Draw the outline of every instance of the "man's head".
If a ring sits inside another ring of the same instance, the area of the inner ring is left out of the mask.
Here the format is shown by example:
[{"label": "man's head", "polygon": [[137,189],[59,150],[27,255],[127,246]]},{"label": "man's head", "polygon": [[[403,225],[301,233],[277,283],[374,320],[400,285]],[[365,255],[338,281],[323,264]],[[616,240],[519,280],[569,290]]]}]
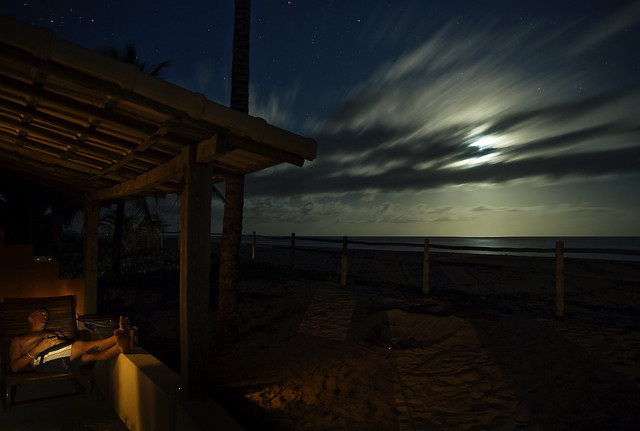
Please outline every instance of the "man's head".
[{"label": "man's head", "polygon": [[31,329],[32,330],[43,330],[46,326],[49,320],[49,312],[45,307],[35,309],[29,316],[28,319]]}]

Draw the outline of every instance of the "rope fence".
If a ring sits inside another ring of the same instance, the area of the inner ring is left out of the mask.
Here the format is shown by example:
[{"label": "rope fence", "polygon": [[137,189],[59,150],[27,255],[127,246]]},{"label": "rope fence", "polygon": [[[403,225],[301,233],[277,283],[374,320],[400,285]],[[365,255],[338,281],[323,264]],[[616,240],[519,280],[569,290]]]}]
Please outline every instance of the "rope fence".
[{"label": "rope fence", "polygon": [[[336,239],[296,236],[295,232],[288,236],[270,236],[258,235],[255,231],[251,235],[251,261],[255,260],[257,248],[271,248],[290,249],[290,268],[295,268],[295,250],[312,250],[316,252],[333,253],[341,253],[341,267],[340,282],[342,286],[346,285],[347,278],[349,245],[355,245],[373,247],[402,247],[422,249],[423,257],[422,292],[424,296],[429,296],[429,267],[430,253],[432,249],[456,251],[504,253],[535,253],[555,255],[555,315],[560,318],[564,316],[564,300],[565,296],[564,279],[564,259],[566,253],[640,256],[640,250],[636,250],[601,248],[564,248],[564,241],[557,241],[554,248],[524,248],[469,246],[460,246],[437,244],[432,244],[429,239],[424,239],[423,244],[400,242],[380,242],[356,240],[350,240],[347,235],[340,239]],[[336,244],[336,247],[327,247],[323,248],[296,246],[296,241],[303,241]],[[287,241],[289,245],[267,244],[259,244],[259,239],[271,241]]]}]

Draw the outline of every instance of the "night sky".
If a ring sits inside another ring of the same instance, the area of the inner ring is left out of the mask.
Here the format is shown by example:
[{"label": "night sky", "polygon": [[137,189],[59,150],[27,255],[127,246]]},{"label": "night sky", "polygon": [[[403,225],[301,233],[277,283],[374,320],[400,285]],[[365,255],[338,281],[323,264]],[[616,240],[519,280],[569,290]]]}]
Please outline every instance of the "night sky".
[{"label": "night sky", "polygon": [[[263,117],[272,124],[318,140],[318,158],[301,168],[283,165],[246,177],[244,233],[318,235],[482,235],[640,235],[640,1],[500,1],[252,0],[250,115]],[[141,58],[156,63],[172,60],[160,77],[227,106],[229,102],[234,1],[85,1],[2,1],[0,12],[29,23],[53,29],[58,36],[95,50],[134,41]],[[212,231],[220,232],[222,204],[213,200]],[[170,220],[176,199],[170,197],[160,203]]]}]

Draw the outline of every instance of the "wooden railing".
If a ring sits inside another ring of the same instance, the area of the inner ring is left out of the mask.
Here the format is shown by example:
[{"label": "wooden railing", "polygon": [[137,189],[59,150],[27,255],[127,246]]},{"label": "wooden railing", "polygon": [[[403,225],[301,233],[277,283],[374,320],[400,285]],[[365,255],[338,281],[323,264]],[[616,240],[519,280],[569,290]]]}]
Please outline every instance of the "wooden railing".
[{"label": "wooden railing", "polygon": [[[565,295],[564,282],[564,258],[566,253],[576,253],[610,255],[640,256],[640,250],[636,250],[601,248],[565,248],[563,241],[557,241],[554,248],[523,248],[468,246],[457,246],[437,244],[431,244],[429,239],[424,239],[423,244],[399,242],[374,242],[358,240],[350,240],[346,235],[341,239],[335,239],[311,237],[301,237],[292,232],[291,237],[283,236],[271,236],[257,235],[254,231],[251,236],[251,259],[254,260],[256,255],[256,249],[262,247],[291,249],[290,267],[295,268],[295,249],[312,249],[308,247],[296,247],[296,240],[300,240],[327,243],[341,244],[341,247],[311,248],[318,252],[341,253],[341,285],[346,285],[348,264],[348,244],[378,247],[396,247],[419,248],[423,249],[423,265],[422,292],[425,296],[429,296],[429,261],[431,249],[450,250],[455,251],[509,253],[528,253],[555,254],[555,266],[556,270],[555,285],[556,289],[555,308],[556,317],[562,317],[564,313],[564,299]],[[270,241],[288,241],[290,245],[258,245],[258,238],[266,239]]]}]

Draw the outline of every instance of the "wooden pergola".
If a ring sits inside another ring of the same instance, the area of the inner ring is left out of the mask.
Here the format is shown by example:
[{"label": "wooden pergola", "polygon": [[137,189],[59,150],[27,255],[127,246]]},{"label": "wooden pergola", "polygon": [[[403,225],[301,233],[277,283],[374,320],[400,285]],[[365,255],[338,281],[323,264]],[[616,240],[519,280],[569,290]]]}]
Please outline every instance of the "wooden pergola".
[{"label": "wooden pergola", "polygon": [[300,166],[316,157],[316,141],[267,124],[265,120],[244,114],[208,100],[203,96],[141,72],[134,65],[126,64],[56,37],[51,30],[34,27],[0,14],[0,172],[4,177],[53,189],[85,205],[85,313],[95,312],[97,305],[97,248],[99,209],[118,201],[176,193],[180,194],[180,309],[182,376],[185,385],[203,377],[206,351],[200,347],[201,328],[208,325],[211,194],[211,184],[246,175],[284,162]]}]

